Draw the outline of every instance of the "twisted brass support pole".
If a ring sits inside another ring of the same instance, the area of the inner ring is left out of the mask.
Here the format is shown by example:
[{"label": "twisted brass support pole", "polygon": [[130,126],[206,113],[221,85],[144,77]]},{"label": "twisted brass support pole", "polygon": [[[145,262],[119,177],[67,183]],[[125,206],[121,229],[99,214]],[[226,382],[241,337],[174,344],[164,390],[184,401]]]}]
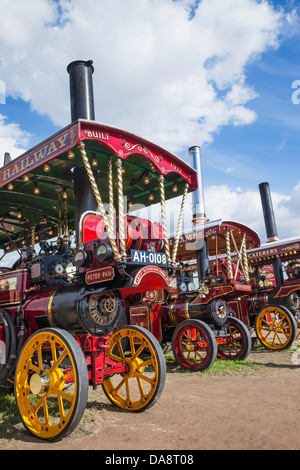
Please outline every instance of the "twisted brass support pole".
[{"label": "twisted brass support pole", "polygon": [[112,159],[111,154],[108,158],[108,182],[109,202],[109,219],[111,227],[115,226],[114,225],[114,211],[113,192],[113,183],[112,164]]},{"label": "twisted brass support pole", "polygon": [[247,254],[246,245],[246,236],[244,233],[243,244],[243,256],[244,260],[245,278],[246,282],[248,282],[250,281],[249,270],[248,258]]},{"label": "twisted brass support pole", "polygon": [[[241,252],[244,253],[243,251],[243,247],[245,243],[245,233],[244,235],[240,250],[240,252],[238,249],[232,232],[231,231],[231,236],[235,249],[237,253],[238,258],[238,262],[240,262],[241,266],[246,282],[249,282],[249,278],[247,270],[247,267],[245,270],[245,268],[242,257]],[[235,280],[237,276],[238,267],[238,263],[235,275]],[[247,266],[248,268],[248,264],[246,262]]]},{"label": "twisted brass support pole", "polygon": [[189,186],[190,185],[186,184],[184,190],[183,196],[182,197],[181,208],[178,221],[176,234],[175,236],[175,240],[172,257],[172,264],[175,264],[176,262],[177,253],[178,249],[180,233],[182,225],[183,215],[186,198],[188,192]]},{"label": "twisted brass support pole", "polygon": [[126,260],[127,256],[126,251],[125,228],[124,221],[124,210],[123,189],[122,166],[122,160],[118,159],[116,163],[117,169],[117,174],[118,194],[119,216],[119,240],[121,255],[122,260]]},{"label": "twisted brass support pole", "polygon": [[163,234],[165,246],[165,252],[169,263],[171,263],[170,250],[168,232],[167,224],[166,207],[165,199],[164,182],[164,176],[160,174],[159,181],[160,192],[161,204],[161,212],[162,220]]},{"label": "twisted brass support pole", "polygon": [[81,154],[87,173],[97,203],[99,211],[102,217],[105,224],[107,233],[114,253],[114,257],[116,261],[120,261],[121,259],[114,237],[113,231],[106,214],[104,206],[97,186],[88,158],[85,151],[85,146],[83,142],[80,142],[79,147]]},{"label": "twisted brass support pole", "polygon": [[228,271],[228,275],[229,279],[233,279],[232,261],[231,257],[230,238],[230,232],[227,228],[226,235],[226,247],[227,257]]}]

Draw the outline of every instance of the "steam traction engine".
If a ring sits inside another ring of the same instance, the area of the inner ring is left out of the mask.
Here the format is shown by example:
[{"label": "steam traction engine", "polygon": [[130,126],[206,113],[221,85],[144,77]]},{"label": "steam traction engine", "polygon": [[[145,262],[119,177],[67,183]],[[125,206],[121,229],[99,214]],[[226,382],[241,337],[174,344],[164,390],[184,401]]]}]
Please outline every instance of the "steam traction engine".
[{"label": "steam traction engine", "polygon": [[[163,390],[166,370],[162,350],[156,338],[144,328],[125,324],[125,300],[132,293],[170,288],[174,264],[170,256],[165,220],[165,200],[174,196],[173,185],[185,197],[188,191],[197,188],[197,176],[195,171],[175,156],[153,144],[125,131],[94,122],[92,79],[92,62],[75,61],[68,66],[70,81],[72,124],[13,161],[7,157],[0,171],[0,244],[8,267],[1,266],[0,283],[0,386],[14,385],[17,405],[24,427],[40,439],[55,440],[73,431],[79,422],[86,406],[89,385],[96,387],[100,384],[112,404],[131,411],[141,411],[154,404]],[[127,215],[126,201],[129,209],[137,202],[145,206],[161,200],[163,224]],[[144,267],[139,263],[141,254],[148,262]],[[73,247],[72,238],[75,232],[76,242]],[[119,210],[116,217],[115,204]]]},{"label": "steam traction engine", "polygon": [[[255,329],[257,338],[263,346],[269,349],[278,350],[289,348],[299,337],[299,325],[300,265],[300,242],[299,237],[284,240],[280,240],[278,236],[273,207],[270,190],[268,183],[261,183],[259,187],[267,236],[267,242],[256,249],[249,250],[248,255],[249,264],[251,271],[251,282],[253,286],[253,293],[248,299],[248,320]],[[241,305],[237,303],[231,307],[238,313]]]},{"label": "steam traction engine", "polygon": [[[131,324],[146,326],[163,345],[171,341],[174,356],[182,366],[191,370],[203,370],[209,368],[217,357],[230,360],[245,359],[251,350],[251,339],[249,331],[248,313],[246,307],[248,296],[253,291],[250,282],[248,261],[246,251],[260,245],[260,240],[257,234],[248,227],[233,221],[222,221],[208,222],[205,215],[203,194],[201,188],[200,147],[190,147],[191,162],[198,175],[199,189],[193,193],[193,215],[194,227],[182,234],[179,240],[170,238],[170,247],[177,245],[178,258],[181,262],[176,271],[176,281],[175,285],[162,291],[147,291],[142,294],[129,296],[126,300]],[[244,318],[239,319],[229,307],[229,302],[240,300],[245,306]],[[232,261],[234,252],[236,261]]]}]

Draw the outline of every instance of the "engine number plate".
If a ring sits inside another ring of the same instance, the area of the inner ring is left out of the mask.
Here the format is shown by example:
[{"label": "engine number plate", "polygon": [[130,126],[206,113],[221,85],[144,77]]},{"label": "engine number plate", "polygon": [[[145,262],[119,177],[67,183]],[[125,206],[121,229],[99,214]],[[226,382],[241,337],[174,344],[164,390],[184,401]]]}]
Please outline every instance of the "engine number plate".
[{"label": "engine number plate", "polygon": [[167,266],[168,264],[168,260],[166,254],[157,252],[138,250],[131,250],[131,262],[133,263],[146,265],[150,265]]}]

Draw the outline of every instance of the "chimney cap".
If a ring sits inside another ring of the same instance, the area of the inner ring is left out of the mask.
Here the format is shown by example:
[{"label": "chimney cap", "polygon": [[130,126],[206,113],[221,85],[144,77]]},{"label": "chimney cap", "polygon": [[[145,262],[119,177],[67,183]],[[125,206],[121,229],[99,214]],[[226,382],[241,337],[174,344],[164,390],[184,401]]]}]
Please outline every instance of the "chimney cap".
[{"label": "chimney cap", "polygon": [[67,72],[69,73],[71,68],[76,65],[84,65],[88,67],[91,67],[92,71],[92,73],[94,72],[93,61],[91,60],[86,61],[82,60],[78,60],[71,62],[67,67]]}]

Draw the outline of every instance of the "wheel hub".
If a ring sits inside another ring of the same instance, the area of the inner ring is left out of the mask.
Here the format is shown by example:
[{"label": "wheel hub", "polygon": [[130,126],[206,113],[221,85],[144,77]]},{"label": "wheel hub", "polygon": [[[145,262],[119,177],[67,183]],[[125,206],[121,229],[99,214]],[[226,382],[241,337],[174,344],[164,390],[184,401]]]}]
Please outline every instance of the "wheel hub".
[{"label": "wheel hub", "polygon": [[195,351],[196,347],[195,349],[195,346],[194,342],[190,341],[186,343],[186,347],[187,351],[191,352]]},{"label": "wheel hub", "polygon": [[31,376],[30,383],[30,388],[31,392],[35,395],[44,396],[46,395],[49,389],[50,385],[50,379],[48,375],[45,371],[40,371],[39,373],[35,373]]},{"label": "wheel hub", "polygon": [[126,375],[128,377],[134,377],[136,374],[136,372],[142,372],[141,362],[142,362],[140,358],[136,358],[132,360],[131,359],[125,360],[126,363],[128,367],[128,371]]}]

